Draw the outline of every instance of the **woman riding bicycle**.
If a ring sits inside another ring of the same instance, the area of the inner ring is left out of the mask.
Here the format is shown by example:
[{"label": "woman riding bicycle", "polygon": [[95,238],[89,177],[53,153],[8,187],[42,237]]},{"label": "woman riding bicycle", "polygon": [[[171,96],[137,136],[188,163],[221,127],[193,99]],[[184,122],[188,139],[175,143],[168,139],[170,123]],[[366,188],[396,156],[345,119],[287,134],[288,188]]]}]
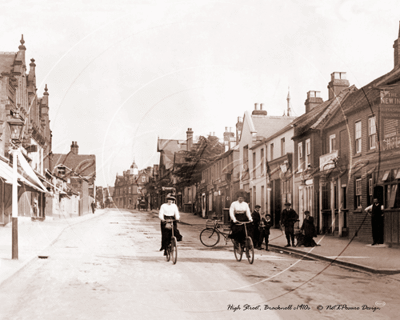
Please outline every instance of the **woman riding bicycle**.
[{"label": "woman riding bicycle", "polygon": [[248,205],[244,200],[246,194],[244,190],[239,190],[236,194],[237,201],[232,202],[229,213],[230,213],[231,223],[231,228],[232,232],[230,238],[239,243],[243,243],[245,238],[245,233],[244,226],[240,224],[237,224],[237,222],[244,222],[248,221],[253,222],[251,212]]},{"label": "woman riding bicycle", "polygon": [[161,221],[161,225],[162,245],[160,251],[164,250],[164,255],[166,255],[166,251],[165,251],[169,244],[171,240],[172,231],[166,228],[166,220],[170,219],[174,220],[173,224],[174,228],[174,234],[178,241],[182,241],[182,236],[177,228],[177,223],[176,221],[180,219],[180,216],[178,208],[175,203],[176,198],[169,194],[167,197],[168,202],[163,204],[160,209],[159,214],[159,218]]}]

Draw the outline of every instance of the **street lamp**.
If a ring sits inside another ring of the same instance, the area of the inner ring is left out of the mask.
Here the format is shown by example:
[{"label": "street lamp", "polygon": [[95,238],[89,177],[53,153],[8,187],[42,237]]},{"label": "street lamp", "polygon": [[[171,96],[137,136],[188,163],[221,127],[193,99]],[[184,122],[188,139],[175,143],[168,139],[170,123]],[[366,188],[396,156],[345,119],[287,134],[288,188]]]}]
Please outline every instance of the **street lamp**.
[{"label": "street lamp", "polygon": [[17,175],[17,153],[19,146],[21,142],[21,135],[24,123],[20,118],[18,112],[15,112],[13,118],[9,119],[7,122],[10,128],[11,136],[12,153],[13,157],[13,173],[12,196],[12,259],[18,259],[18,198]]}]

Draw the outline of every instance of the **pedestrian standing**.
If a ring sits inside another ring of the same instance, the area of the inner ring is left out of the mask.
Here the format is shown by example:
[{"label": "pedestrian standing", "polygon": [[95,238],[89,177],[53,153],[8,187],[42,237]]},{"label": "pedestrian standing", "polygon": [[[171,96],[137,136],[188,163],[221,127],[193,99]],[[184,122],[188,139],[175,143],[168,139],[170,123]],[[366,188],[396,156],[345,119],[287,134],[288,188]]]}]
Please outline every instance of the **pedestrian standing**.
[{"label": "pedestrian standing", "polygon": [[291,203],[287,202],[286,204],[285,202],[285,208],[282,212],[281,217],[281,221],[280,223],[283,228],[284,226],[287,243],[286,247],[290,247],[290,239],[292,243],[292,246],[296,246],[294,244],[294,224],[298,219],[298,214],[292,209],[291,208]]},{"label": "pedestrian standing", "polygon": [[371,219],[372,233],[373,241],[372,245],[381,244],[385,243],[383,237],[384,233],[384,222],[383,205],[381,206],[378,199],[374,197],[373,204],[366,208],[365,211],[371,215]]},{"label": "pedestrian standing", "polygon": [[32,210],[33,212],[33,217],[37,218],[38,214],[38,206],[37,199],[34,199],[33,204]]},{"label": "pedestrian standing", "polygon": [[92,211],[93,215],[95,212],[96,205],[94,200],[91,204]]},{"label": "pedestrian standing", "polygon": [[317,236],[316,231],[316,229],[314,223],[314,218],[311,216],[309,211],[304,211],[305,216],[301,229],[303,231],[304,237],[304,241],[303,243],[305,247],[312,247],[317,245],[313,239],[313,238]]},{"label": "pedestrian standing", "polygon": [[261,221],[260,210],[261,206],[256,204],[255,209],[252,214],[253,223],[252,228],[253,229],[252,236],[252,240],[255,248],[258,249],[259,249],[260,246],[259,243],[260,234],[259,229],[260,219]]},{"label": "pedestrian standing", "polygon": [[268,247],[269,241],[270,229],[272,225],[271,219],[271,215],[269,214],[264,214],[266,215],[262,217],[260,221],[259,228],[260,232],[259,240],[258,245],[259,243],[258,249],[260,250],[263,248],[261,247],[264,240],[265,238],[266,247],[266,251],[269,251]]}]

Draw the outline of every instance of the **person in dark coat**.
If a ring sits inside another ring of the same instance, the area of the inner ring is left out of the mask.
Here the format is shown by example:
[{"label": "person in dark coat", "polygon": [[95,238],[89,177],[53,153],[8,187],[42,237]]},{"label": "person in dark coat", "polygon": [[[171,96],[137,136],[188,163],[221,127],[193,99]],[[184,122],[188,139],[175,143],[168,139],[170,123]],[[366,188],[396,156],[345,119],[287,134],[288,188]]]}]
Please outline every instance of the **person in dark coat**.
[{"label": "person in dark coat", "polygon": [[259,249],[260,246],[259,241],[260,236],[259,227],[261,217],[259,212],[261,207],[260,205],[256,205],[255,208],[255,209],[252,214],[253,223],[252,230],[252,238],[253,244],[256,249]]},{"label": "person in dark coat", "polygon": [[259,241],[259,245],[258,249],[260,250],[262,249],[261,247],[264,239],[265,239],[266,247],[266,251],[269,251],[268,246],[269,241],[270,229],[272,225],[271,219],[271,215],[270,214],[266,214],[265,216],[261,218],[259,226],[260,234]]},{"label": "person in dark coat", "polygon": [[290,247],[290,240],[292,240],[292,246],[296,246],[294,244],[294,224],[298,219],[298,215],[294,210],[289,207],[291,207],[291,203],[286,202],[285,205],[286,208],[282,211],[281,218],[281,223],[280,221],[281,226],[285,228],[285,233],[287,241],[287,243],[286,247]]},{"label": "person in dark coat", "polygon": [[373,204],[365,209],[365,211],[369,213],[371,215],[371,219],[372,233],[373,241],[372,245],[381,244],[385,243],[384,242],[383,238],[384,232],[384,215],[382,210],[383,208],[384,207],[379,204],[379,199],[375,198],[374,197]]},{"label": "person in dark coat", "polygon": [[317,236],[316,233],[316,229],[314,223],[314,218],[311,216],[309,211],[304,211],[305,216],[301,229],[303,231],[304,237],[304,241],[303,243],[305,247],[312,247],[317,245],[313,239],[313,238]]},{"label": "person in dark coat", "polygon": [[94,200],[91,204],[92,211],[93,215],[95,212],[96,205]]}]

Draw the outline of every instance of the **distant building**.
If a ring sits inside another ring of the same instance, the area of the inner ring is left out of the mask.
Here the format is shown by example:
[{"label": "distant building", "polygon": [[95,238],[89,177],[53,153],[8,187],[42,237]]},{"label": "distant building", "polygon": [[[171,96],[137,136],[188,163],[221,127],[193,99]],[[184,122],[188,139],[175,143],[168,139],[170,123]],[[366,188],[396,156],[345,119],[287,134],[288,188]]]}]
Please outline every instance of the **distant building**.
[{"label": "distant building", "polygon": [[94,200],[95,194],[96,164],[96,155],[91,155],[79,154],[79,147],[76,141],[72,141],[70,152],[66,154],[53,154],[52,161],[51,160],[52,166],[51,171],[53,175],[59,176],[67,180],[68,184],[75,190],[79,192],[80,196],[80,214],[84,214],[90,212],[90,203]]}]

